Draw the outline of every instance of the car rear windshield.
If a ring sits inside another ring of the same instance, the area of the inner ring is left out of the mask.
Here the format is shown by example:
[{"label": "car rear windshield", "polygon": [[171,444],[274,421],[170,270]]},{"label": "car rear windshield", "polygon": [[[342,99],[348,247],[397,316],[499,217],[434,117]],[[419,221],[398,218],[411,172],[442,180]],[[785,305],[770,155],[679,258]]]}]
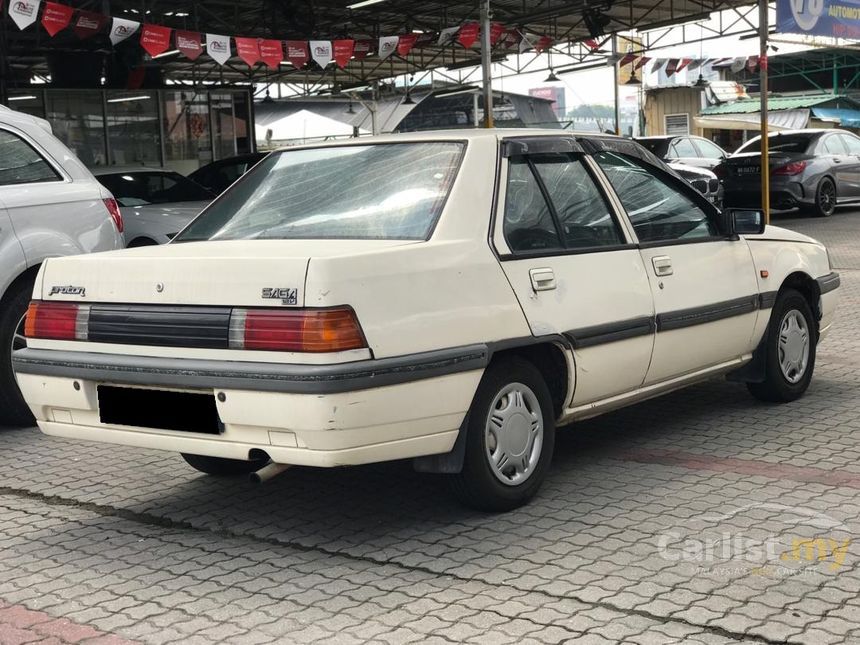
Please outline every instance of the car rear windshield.
[{"label": "car rear windshield", "polygon": [[274,153],[258,164],[176,238],[177,242],[204,240],[273,239],[427,239],[433,230],[452,186],[465,146],[456,142],[417,142],[411,143],[356,145],[289,150]]},{"label": "car rear windshield", "polygon": [[[769,137],[769,152],[775,152],[798,153],[805,153],[809,147],[811,142],[811,137],[807,135],[775,135]],[[758,137],[750,141],[736,151],[739,153],[744,153],[761,152],[761,139]]]},{"label": "car rear windshield", "polygon": [[128,207],[191,201],[208,201],[214,198],[214,193],[176,172],[136,172],[132,171],[97,176],[98,180],[111,192],[121,206]]}]

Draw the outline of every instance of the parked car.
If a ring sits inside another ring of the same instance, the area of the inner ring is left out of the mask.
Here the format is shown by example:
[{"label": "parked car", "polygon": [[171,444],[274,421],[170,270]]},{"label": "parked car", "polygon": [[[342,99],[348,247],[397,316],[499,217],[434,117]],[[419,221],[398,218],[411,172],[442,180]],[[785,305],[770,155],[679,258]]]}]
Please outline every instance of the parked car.
[{"label": "parked car", "polygon": [[460,130],[409,134],[288,149],[273,153],[221,196],[170,244],[90,257],[52,259],[44,264],[27,321],[28,347],[14,354],[19,382],[45,434],[181,452],[194,469],[217,475],[251,473],[264,480],[289,464],[331,467],[415,457],[417,470],[447,473],[458,496],[477,508],[500,510],[516,507],[534,495],[550,468],[556,427],[727,373],[764,401],[791,401],[804,394],[812,376],[817,344],[831,328],[839,283],[823,245],[801,234],[764,225],[760,210],[721,212],[635,142],[614,137],[528,130]]},{"label": "parked car", "polygon": [[[769,135],[770,203],[772,207],[779,210],[798,208],[815,216],[829,217],[838,205],[860,202],[860,138],[848,131],[811,129],[778,132]],[[757,136],[746,143],[716,170],[723,179],[725,190],[724,200],[727,205],[752,206],[759,204],[761,199],[761,137]]]},{"label": "parked car", "polygon": [[125,223],[125,236],[129,247],[134,247],[161,244],[170,240],[208,205],[215,196],[213,192],[174,171],[138,167],[130,168],[102,167],[94,169],[94,173],[99,182],[111,191],[119,204]]},{"label": "parked car", "polygon": [[0,106],[0,425],[29,425],[33,418],[16,384],[11,363],[11,351],[25,346],[23,319],[33,292],[35,278],[41,264],[46,258],[122,248],[122,219],[116,203],[109,192],[99,184],[69,149],[53,136],[47,121]]},{"label": "parked car", "polygon": [[265,157],[267,153],[260,152],[230,157],[212,162],[205,165],[188,175],[189,179],[206,188],[215,194],[220,194],[239,178]]},{"label": "parked car", "polygon": [[656,156],[667,163],[675,162],[712,171],[729,156],[721,147],[706,138],[690,135],[665,135],[661,136],[640,137],[635,139]]},{"label": "parked car", "polygon": [[667,164],[668,166],[691,184],[695,188],[704,195],[706,199],[718,208],[722,208],[723,196],[723,186],[716,174],[709,170],[679,163],[672,162]]}]

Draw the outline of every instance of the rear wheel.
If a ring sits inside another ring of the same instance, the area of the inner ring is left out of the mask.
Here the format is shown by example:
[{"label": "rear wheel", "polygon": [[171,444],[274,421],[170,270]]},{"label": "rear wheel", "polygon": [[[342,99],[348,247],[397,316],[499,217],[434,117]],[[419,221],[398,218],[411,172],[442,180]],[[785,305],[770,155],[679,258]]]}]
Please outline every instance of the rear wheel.
[{"label": "rear wheel", "polygon": [[223,458],[185,453],[180,453],[186,462],[198,471],[211,475],[228,477],[233,476],[246,475],[257,471],[268,463],[268,459],[247,460],[249,461],[235,459]]},{"label": "rear wheel", "polygon": [[20,391],[12,368],[11,357],[12,352],[27,347],[24,335],[24,319],[31,297],[33,286],[32,281],[24,281],[13,287],[0,304],[0,425],[19,426],[32,426],[35,420]]},{"label": "rear wheel", "polygon": [[787,289],[779,295],[772,311],[766,338],[765,375],[764,381],[759,383],[748,383],[748,390],[758,399],[770,402],[789,402],[797,399],[805,393],[811,380],[815,366],[817,334],[814,317],[807,301],[799,292],[793,289]]},{"label": "rear wheel", "polygon": [[811,209],[812,214],[818,217],[828,217],[834,213],[836,205],[837,195],[835,185],[831,179],[825,177],[820,181],[816,191],[815,201]]},{"label": "rear wheel", "polygon": [[529,362],[520,358],[506,358],[493,363],[486,371],[474,398],[465,427],[467,433],[465,459],[462,471],[450,479],[453,492],[466,505],[485,511],[505,511],[524,505],[535,495],[547,474],[553,453],[555,432],[554,412],[549,390],[540,372]]}]

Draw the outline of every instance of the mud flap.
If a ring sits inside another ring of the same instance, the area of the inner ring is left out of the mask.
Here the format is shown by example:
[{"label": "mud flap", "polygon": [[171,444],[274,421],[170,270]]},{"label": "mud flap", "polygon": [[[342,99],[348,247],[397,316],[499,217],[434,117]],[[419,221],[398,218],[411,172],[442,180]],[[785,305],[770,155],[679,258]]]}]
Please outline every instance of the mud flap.
[{"label": "mud flap", "polygon": [[757,347],[754,351],[751,361],[740,368],[731,372],[726,375],[726,381],[735,382],[750,383],[748,382],[759,383],[764,382],[766,375],[766,364],[768,331],[766,331],[762,339]]},{"label": "mud flap", "polygon": [[456,474],[461,472],[463,467],[466,449],[466,439],[469,417],[469,413],[467,413],[462,423],[454,446],[449,453],[440,454],[417,457],[413,459],[413,467],[416,472],[425,473],[448,474]]}]

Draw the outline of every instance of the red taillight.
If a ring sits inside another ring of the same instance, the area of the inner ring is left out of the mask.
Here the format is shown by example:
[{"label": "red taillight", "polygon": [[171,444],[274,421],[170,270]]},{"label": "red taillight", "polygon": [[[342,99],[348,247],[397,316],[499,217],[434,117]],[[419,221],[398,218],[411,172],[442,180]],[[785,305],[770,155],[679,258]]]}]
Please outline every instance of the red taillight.
[{"label": "red taillight", "polygon": [[771,175],[790,176],[801,174],[806,169],[807,165],[807,161],[795,161],[784,165],[776,167],[771,170]]},{"label": "red taillight", "polygon": [[117,202],[113,197],[102,199],[119,233],[124,232],[124,224],[122,215]]},{"label": "red taillight", "polygon": [[31,301],[27,312],[25,324],[25,337],[36,339],[75,340],[87,340],[87,319],[89,312],[89,306],[62,302]]},{"label": "red taillight", "polygon": [[233,309],[230,322],[230,347],[236,349],[305,352],[338,352],[366,347],[363,333],[352,309],[344,308],[305,310]]}]

